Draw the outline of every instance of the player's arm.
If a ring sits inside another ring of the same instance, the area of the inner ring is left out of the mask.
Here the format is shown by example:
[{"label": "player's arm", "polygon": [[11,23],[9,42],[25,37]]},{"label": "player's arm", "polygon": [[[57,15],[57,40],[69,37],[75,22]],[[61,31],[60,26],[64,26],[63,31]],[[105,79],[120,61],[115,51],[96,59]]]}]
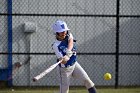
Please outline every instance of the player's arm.
[{"label": "player's arm", "polygon": [[68,43],[68,49],[66,51],[66,55],[69,57],[71,57],[73,53],[72,51],[73,45],[73,36],[70,32],[70,35]]},{"label": "player's arm", "polygon": [[72,50],[73,46],[73,38],[70,38],[68,44],[68,50]]},{"label": "player's arm", "polygon": [[63,58],[63,56],[59,50],[58,49],[57,45],[53,44],[53,49],[56,55],[60,62],[61,59],[63,61],[60,63],[65,64],[66,64],[69,59],[69,57],[65,56]]}]

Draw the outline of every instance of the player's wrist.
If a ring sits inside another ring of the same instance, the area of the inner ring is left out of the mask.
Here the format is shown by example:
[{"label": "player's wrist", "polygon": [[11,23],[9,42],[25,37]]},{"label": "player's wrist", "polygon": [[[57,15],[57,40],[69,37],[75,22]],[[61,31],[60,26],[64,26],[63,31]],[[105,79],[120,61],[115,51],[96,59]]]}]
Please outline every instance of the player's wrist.
[{"label": "player's wrist", "polygon": [[73,53],[70,49],[66,49],[66,55],[69,57],[71,57]]}]

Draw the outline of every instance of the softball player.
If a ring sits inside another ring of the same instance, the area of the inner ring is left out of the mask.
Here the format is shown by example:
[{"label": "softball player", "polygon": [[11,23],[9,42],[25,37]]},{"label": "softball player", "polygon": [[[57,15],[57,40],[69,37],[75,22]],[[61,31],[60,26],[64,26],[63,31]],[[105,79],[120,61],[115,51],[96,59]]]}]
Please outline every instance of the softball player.
[{"label": "softball player", "polygon": [[58,61],[61,60],[63,61],[59,64],[60,72],[60,93],[67,93],[69,92],[70,78],[73,77],[78,78],[83,82],[87,89],[88,89],[89,93],[96,93],[96,88],[95,90],[94,84],[90,79],[86,72],[85,71],[80,65],[77,61],[76,58],[76,47],[75,42],[77,42],[73,39],[73,35],[68,31],[70,30],[67,26],[67,24],[63,21],[59,21],[61,20],[57,21],[56,22],[53,26],[53,29],[56,36],[56,39],[52,46],[55,53],[58,59]]}]

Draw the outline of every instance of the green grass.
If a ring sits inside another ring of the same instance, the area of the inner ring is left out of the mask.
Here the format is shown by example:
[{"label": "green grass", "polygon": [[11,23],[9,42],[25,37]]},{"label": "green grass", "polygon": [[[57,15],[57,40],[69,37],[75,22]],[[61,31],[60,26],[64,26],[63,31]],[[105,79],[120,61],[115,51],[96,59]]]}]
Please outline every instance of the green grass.
[{"label": "green grass", "polygon": [[[57,88],[8,88],[4,89],[0,89],[0,93],[59,93],[59,89]],[[121,88],[117,89],[109,88],[101,88],[103,89],[99,88],[99,90],[97,87],[97,93],[140,93],[140,88]],[[69,93],[88,93],[88,91],[84,88],[71,88]],[[11,90],[14,89],[14,91]]]}]

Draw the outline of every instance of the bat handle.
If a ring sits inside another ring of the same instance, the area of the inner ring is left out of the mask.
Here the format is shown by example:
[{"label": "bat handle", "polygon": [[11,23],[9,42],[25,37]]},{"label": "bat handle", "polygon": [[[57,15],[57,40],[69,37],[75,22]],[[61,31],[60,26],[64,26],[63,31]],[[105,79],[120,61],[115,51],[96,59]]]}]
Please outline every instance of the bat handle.
[{"label": "bat handle", "polygon": [[35,82],[38,80],[35,78],[33,78],[32,81]]}]

